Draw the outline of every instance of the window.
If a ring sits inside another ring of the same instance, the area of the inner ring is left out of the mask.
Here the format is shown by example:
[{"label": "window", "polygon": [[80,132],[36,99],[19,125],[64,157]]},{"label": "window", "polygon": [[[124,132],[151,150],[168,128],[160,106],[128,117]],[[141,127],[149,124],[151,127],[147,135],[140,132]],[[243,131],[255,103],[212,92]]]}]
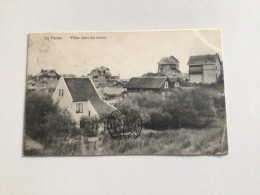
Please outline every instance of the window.
[{"label": "window", "polygon": [[59,89],[59,96],[63,96],[64,94],[64,89]]},{"label": "window", "polygon": [[168,81],[165,81],[165,88],[168,88]]},{"label": "window", "polygon": [[89,117],[90,115],[90,110],[88,113]]},{"label": "window", "polygon": [[[83,103],[77,103],[76,106],[76,113],[83,113]],[[90,112],[89,111],[89,113],[90,113]]]}]

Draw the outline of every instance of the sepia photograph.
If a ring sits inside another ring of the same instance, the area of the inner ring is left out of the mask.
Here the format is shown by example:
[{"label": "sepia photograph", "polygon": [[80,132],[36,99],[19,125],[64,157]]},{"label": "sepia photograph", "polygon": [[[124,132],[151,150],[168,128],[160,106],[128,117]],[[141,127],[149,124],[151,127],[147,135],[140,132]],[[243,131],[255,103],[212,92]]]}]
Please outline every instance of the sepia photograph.
[{"label": "sepia photograph", "polygon": [[228,144],[224,82],[224,69],[221,30],[217,29],[208,30],[173,30],[157,31],[91,32],[29,33],[28,38],[26,88],[23,145],[23,156],[87,156],[110,155],[228,155]]}]

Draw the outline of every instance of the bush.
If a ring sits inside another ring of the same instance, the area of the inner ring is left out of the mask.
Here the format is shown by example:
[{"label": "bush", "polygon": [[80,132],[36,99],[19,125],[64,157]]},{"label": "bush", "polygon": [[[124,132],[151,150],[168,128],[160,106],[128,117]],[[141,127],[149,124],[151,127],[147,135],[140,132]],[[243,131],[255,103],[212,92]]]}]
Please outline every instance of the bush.
[{"label": "bush", "polygon": [[162,113],[152,112],[150,116],[150,124],[149,122],[146,126],[151,129],[159,129],[157,130],[167,129],[171,126],[169,125],[171,121],[171,115],[168,113]]},{"label": "bush", "polygon": [[26,133],[31,137],[34,139],[40,140],[41,141],[45,140],[46,136],[46,132],[43,126],[46,122],[46,117],[49,113],[53,113],[57,112],[58,107],[56,103],[55,105],[50,95],[44,94],[40,94],[36,92],[30,92],[32,93],[27,93],[26,99],[25,112]]},{"label": "bush", "polygon": [[190,91],[176,91],[170,95],[166,100],[163,105],[163,111],[165,112],[169,112],[172,118],[172,120],[168,122],[170,123],[169,126],[173,128],[187,127],[192,128],[196,128],[201,126],[201,121],[199,120],[199,116],[198,111],[194,105],[194,101],[192,97],[192,92]]},{"label": "bush", "polygon": [[220,95],[216,96],[214,96],[213,99],[215,105],[219,107],[225,107],[225,97]]},{"label": "bush", "polygon": [[213,113],[212,107],[214,104],[214,102],[212,101],[208,91],[206,89],[200,88],[194,88],[196,89],[192,89],[187,95],[190,95],[195,109],[196,110],[198,111],[198,115],[201,117],[207,116],[210,117],[214,116],[214,111]]},{"label": "bush", "polygon": [[100,120],[96,117],[81,117],[80,122],[80,127],[82,131],[83,135],[90,137],[96,137],[98,133],[99,124]]},{"label": "bush", "polygon": [[58,109],[57,112],[48,114],[46,117],[46,121],[43,126],[46,132],[46,141],[48,145],[58,138],[65,137],[69,137],[72,135],[74,135],[77,130],[76,127],[76,122],[71,119],[71,114],[65,109]]},{"label": "bush", "polygon": [[26,113],[25,119],[25,123],[26,135],[27,135],[43,144],[49,144],[58,137],[67,135],[72,133],[76,131],[75,122],[71,118],[70,114],[67,110],[61,109],[58,107],[57,103],[54,103],[50,95],[42,93],[32,92],[27,94],[26,98],[25,115]]},{"label": "bush", "polygon": [[214,116],[214,110],[211,108],[214,106],[214,102],[211,99],[207,90],[200,87],[196,87],[195,89],[186,89],[174,90],[164,99],[160,94],[152,92],[146,92],[142,94],[137,94],[133,96],[120,101],[117,103],[116,107],[120,109],[130,108],[135,110],[139,113],[143,123],[144,127],[152,129],[161,130],[172,128],[178,128],[182,127],[189,128],[198,128],[203,126],[208,125],[208,121]]}]

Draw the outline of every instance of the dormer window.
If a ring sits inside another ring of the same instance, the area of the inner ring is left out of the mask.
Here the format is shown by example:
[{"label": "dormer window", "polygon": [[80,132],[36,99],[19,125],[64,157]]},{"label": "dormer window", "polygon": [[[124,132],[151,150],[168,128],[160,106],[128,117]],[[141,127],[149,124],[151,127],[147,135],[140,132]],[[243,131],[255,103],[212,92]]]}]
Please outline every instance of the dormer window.
[{"label": "dormer window", "polygon": [[64,94],[64,89],[59,89],[59,96],[63,96]]},{"label": "dormer window", "polygon": [[168,86],[168,81],[165,81],[165,87],[167,90]]}]

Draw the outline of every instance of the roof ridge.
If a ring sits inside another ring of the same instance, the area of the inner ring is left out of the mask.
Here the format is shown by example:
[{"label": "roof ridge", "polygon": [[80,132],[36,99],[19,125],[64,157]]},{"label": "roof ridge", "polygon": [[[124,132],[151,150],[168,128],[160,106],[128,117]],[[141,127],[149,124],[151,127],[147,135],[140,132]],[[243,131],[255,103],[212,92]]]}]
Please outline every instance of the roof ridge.
[{"label": "roof ridge", "polygon": [[219,54],[217,53],[213,54],[208,54],[194,55],[193,55],[189,57],[193,57],[206,56],[215,56]]}]

